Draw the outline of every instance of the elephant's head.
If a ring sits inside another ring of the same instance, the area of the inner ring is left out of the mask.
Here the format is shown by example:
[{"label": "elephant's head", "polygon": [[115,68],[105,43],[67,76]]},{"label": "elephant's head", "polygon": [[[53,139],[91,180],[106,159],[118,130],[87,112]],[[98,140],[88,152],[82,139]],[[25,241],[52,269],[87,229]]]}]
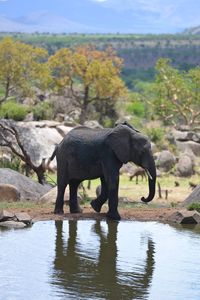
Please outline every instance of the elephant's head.
[{"label": "elephant's head", "polygon": [[108,143],[110,147],[114,152],[117,158],[123,163],[132,162],[146,170],[148,176],[149,188],[149,194],[147,198],[142,197],[141,200],[144,202],[148,202],[152,200],[155,195],[156,179],[156,168],[151,149],[151,145],[149,139],[143,135],[139,132],[130,127],[125,124],[119,124],[111,131],[108,137]]}]

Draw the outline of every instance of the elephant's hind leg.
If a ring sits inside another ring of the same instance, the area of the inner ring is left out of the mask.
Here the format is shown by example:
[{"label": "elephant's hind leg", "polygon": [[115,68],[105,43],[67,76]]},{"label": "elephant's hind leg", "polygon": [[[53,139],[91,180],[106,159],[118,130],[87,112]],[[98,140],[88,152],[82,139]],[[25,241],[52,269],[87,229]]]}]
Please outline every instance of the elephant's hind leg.
[{"label": "elephant's hind leg", "polygon": [[101,210],[102,205],[105,203],[108,198],[108,188],[104,178],[105,177],[101,177],[101,187],[100,194],[96,199],[91,201],[91,203],[90,203],[92,207],[96,212],[100,212]]},{"label": "elephant's hind leg", "polygon": [[59,174],[58,172],[57,179],[57,195],[55,207],[54,212],[54,214],[63,214],[64,212],[63,208],[64,202],[64,195],[66,187],[68,184],[68,178],[62,174]]},{"label": "elephant's hind leg", "polygon": [[70,192],[69,207],[70,205],[70,213],[81,213],[82,211],[82,210],[79,205],[77,197],[77,193],[78,187],[81,182],[82,181],[72,180],[71,180],[69,184]]}]

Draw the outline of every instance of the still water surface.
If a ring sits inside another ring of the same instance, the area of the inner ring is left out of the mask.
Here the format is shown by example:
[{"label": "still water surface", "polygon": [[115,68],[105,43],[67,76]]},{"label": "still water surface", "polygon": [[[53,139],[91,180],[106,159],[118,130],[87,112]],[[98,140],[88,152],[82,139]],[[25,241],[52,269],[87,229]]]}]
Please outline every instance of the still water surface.
[{"label": "still water surface", "polygon": [[200,299],[200,227],[191,228],[175,227],[154,222],[114,222],[84,220],[80,221],[52,221],[38,222],[28,229],[18,230],[0,230],[0,300],[12,300],[83,299],[121,299],[125,300],[134,299],[171,300],[193,300]]}]

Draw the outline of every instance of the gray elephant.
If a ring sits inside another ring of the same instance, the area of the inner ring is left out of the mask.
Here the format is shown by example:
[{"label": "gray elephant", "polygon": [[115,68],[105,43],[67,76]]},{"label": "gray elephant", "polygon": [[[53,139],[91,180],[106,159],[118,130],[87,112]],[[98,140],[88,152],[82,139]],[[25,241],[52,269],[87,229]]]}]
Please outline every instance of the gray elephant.
[{"label": "gray elephant", "polygon": [[142,202],[149,202],[154,198],[156,181],[156,169],[149,139],[126,123],[116,125],[116,127],[107,129],[93,129],[83,126],[79,126],[73,129],[66,135],[62,141],[56,148],[50,159],[51,161],[56,155],[57,163],[57,184],[58,190],[54,214],[63,214],[63,198],[66,186],[69,184],[70,192],[70,199],[69,204],[71,213],[77,213],[81,212],[77,199],[77,190],[80,183],[85,180],[100,178],[101,182],[101,193],[96,199],[91,201],[91,206],[96,212],[100,212],[103,204],[108,200],[108,205],[109,209],[107,213],[108,218],[116,220],[120,220],[120,216],[118,212],[118,198],[119,176],[119,170],[123,164],[131,161],[140,166],[146,170],[149,178],[149,194],[147,198],[142,197]]}]

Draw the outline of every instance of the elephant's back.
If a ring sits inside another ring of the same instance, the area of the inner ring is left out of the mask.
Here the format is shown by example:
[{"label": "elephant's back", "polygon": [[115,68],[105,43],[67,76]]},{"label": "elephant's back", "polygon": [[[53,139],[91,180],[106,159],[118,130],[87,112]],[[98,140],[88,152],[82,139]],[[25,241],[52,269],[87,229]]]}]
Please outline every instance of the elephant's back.
[{"label": "elephant's back", "polygon": [[67,135],[66,138],[70,141],[74,140],[77,141],[81,141],[85,143],[91,141],[91,142],[104,140],[109,133],[110,133],[111,129],[107,129],[103,128],[104,129],[98,128],[93,129],[85,126],[78,126],[70,131]]}]

